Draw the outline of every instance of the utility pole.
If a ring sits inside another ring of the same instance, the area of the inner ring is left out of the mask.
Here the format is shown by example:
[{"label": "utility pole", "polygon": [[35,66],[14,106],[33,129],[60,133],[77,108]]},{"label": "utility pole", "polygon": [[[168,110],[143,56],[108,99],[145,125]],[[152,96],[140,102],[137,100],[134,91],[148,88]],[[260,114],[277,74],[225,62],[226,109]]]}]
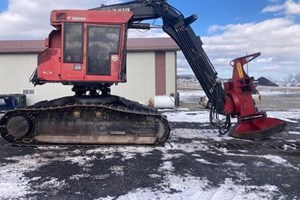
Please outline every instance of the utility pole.
[{"label": "utility pole", "polygon": [[[248,69],[248,62],[246,65],[246,72],[249,76]],[[247,51],[246,53],[246,57],[248,55]]]}]

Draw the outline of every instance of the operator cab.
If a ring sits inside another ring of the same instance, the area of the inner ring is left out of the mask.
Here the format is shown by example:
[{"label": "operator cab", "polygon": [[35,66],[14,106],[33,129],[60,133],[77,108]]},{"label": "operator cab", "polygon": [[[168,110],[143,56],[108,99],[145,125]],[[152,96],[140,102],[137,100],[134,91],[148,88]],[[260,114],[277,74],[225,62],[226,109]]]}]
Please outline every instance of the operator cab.
[{"label": "operator cab", "polygon": [[46,49],[38,55],[38,68],[30,80],[35,84],[43,84],[49,82],[59,82],[63,84],[90,87],[99,87],[102,85],[111,85],[115,83],[126,81],[126,68],[125,64],[126,48],[126,35],[128,23],[132,17],[132,12],[126,12],[70,10],[56,10],[51,12],[51,23],[56,29],[52,31],[46,41]]}]

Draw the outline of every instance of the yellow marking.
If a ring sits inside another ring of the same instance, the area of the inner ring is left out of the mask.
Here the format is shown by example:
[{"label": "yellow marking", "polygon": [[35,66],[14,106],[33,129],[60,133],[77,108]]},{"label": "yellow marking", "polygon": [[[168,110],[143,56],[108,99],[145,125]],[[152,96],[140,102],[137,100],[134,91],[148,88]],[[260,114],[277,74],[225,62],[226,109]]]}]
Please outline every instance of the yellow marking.
[{"label": "yellow marking", "polygon": [[238,72],[240,78],[244,78],[244,75],[242,66],[241,62],[237,62],[237,66]]}]

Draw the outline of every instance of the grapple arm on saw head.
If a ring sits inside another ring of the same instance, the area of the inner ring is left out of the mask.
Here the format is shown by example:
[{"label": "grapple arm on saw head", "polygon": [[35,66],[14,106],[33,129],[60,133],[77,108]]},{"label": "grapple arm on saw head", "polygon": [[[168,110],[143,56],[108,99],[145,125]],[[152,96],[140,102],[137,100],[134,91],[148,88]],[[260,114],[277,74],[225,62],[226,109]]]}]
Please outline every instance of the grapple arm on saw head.
[{"label": "grapple arm on saw head", "polygon": [[256,91],[256,87],[254,83],[254,78],[248,76],[244,69],[244,65],[261,55],[258,53],[249,55],[234,59],[230,63],[233,68],[232,80],[228,82],[224,83],[225,93],[225,100],[224,114],[229,115],[238,119],[238,121],[235,126],[231,128],[230,133],[231,136],[244,139],[260,139],[265,138],[275,133],[280,132],[284,128],[285,122],[281,120],[275,118],[271,118],[267,117],[266,112],[258,111],[252,98],[252,93]]}]

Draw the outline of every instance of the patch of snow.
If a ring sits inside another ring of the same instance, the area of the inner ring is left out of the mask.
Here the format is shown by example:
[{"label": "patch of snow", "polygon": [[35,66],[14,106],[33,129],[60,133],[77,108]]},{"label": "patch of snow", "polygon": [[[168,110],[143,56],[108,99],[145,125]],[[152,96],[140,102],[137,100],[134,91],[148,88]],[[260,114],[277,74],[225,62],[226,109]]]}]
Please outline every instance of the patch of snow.
[{"label": "patch of snow", "polygon": [[238,150],[238,152],[244,153],[248,153],[250,151],[246,150]]},{"label": "patch of snow", "polygon": [[206,96],[205,92],[202,90],[178,90],[178,91],[180,95],[180,100],[182,100],[189,97],[197,97]]},{"label": "patch of snow", "polygon": [[197,138],[210,139],[217,141],[232,140],[232,137],[228,136],[228,134],[221,136],[220,137],[219,133],[217,129],[173,129],[173,131],[171,133],[171,137],[175,137],[189,139]]},{"label": "patch of snow", "polygon": [[109,171],[110,170],[112,174],[117,174],[115,175],[123,176],[124,174],[124,166],[115,165],[111,167],[110,167]]},{"label": "patch of snow", "polygon": [[[113,159],[115,157],[114,153],[112,153],[110,154],[102,155],[101,158],[98,159],[102,160],[106,160]],[[90,153],[89,152],[89,154],[90,154]]]},{"label": "patch of snow", "polygon": [[[220,148],[216,148],[216,150],[217,150],[224,154],[228,155],[231,154],[227,152],[229,152],[227,148],[222,147]],[[235,155],[235,154],[234,153],[234,155]]]},{"label": "patch of snow", "polygon": [[75,180],[73,179],[78,180],[82,178],[87,178],[91,177],[91,175],[86,173],[84,174],[79,174],[73,175],[68,178],[71,180]]},{"label": "patch of snow", "polygon": [[269,155],[265,155],[261,156],[258,157],[262,157],[265,158],[275,163],[280,164],[286,164],[287,162],[288,161],[284,159],[279,156]]},{"label": "patch of snow", "polygon": [[297,131],[298,132],[294,131],[290,131],[287,133],[295,135],[300,135],[300,130],[299,132]]},{"label": "patch of snow", "polygon": [[251,180],[251,178],[248,178],[244,172],[241,172],[235,171],[235,176],[239,178],[237,181],[239,183],[245,183],[247,181]]},{"label": "patch of snow", "polygon": [[64,160],[66,161],[70,161],[71,163],[78,164],[78,166],[86,168],[86,167],[90,167],[92,166],[91,162],[95,160],[98,157],[94,156],[81,156],[77,155],[79,156],[66,156]]},{"label": "patch of snow", "polygon": [[258,167],[262,167],[266,165],[262,162],[260,161],[257,162],[254,162],[253,165]]},{"label": "patch of snow", "polygon": [[163,154],[162,160],[167,160],[179,158],[185,155],[181,153],[170,153],[167,151],[163,149],[161,150],[163,153]]},{"label": "patch of snow", "polygon": [[35,177],[32,179],[27,178],[24,174],[36,170],[40,167],[50,162],[48,159],[42,158],[40,154],[32,154],[34,155],[29,155],[18,157],[11,157],[6,159],[14,162],[12,163],[7,163],[4,165],[0,166],[0,194],[2,199],[26,199],[25,196],[31,194],[37,193],[31,189],[29,182],[32,180],[37,180],[41,177]]},{"label": "patch of snow", "polygon": [[274,196],[280,194],[279,189],[275,186],[269,185],[259,186],[239,185],[235,184],[232,180],[228,178],[224,180],[224,183],[216,187],[210,187],[210,182],[206,178],[202,179],[195,177],[187,175],[185,176],[167,175],[164,182],[158,185],[161,189],[160,190],[148,188],[140,188],[130,192],[128,194],[114,198],[108,197],[102,199],[108,200],[112,199],[123,200],[137,200],[141,199],[146,200],[158,199],[171,200],[186,200],[184,199],[195,200],[203,199],[218,200],[220,199],[225,200],[248,200],[257,199],[264,200],[273,199]]},{"label": "patch of snow", "polygon": [[114,153],[119,153],[125,156],[127,156],[124,154],[131,154],[132,157],[134,154],[147,155],[151,152],[153,151],[153,147],[149,147],[145,146],[146,147],[141,146],[137,147],[138,146],[106,146],[105,148],[103,147],[96,148],[88,150],[86,152],[87,155],[92,154],[101,154],[109,157],[113,156]]},{"label": "patch of snow", "polygon": [[195,160],[203,164],[212,165],[218,165],[218,164],[210,162],[204,159],[197,159]]},{"label": "patch of snow", "polygon": [[197,157],[201,157],[201,155],[197,154],[192,154],[192,156]]},{"label": "patch of snow", "polygon": [[295,144],[289,145],[286,144],[284,145],[283,146],[284,151],[291,150],[297,150],[297,146]]},{"label": "patch of snow", "polygon": [[274,195],[279,193],[278,187],[270,185],[258,186],[250,186],[236,185],[231,179],[227,178],[224,182],[219,188],[215,189],[215,193],[211,197],[210,199],[215,200],[219,199],[226,200],[239,200],[241,199],[246,200],[258,199],[262,200],[273,199]]},{"label": "patch of snow", "polygon": [[196,151],[206,151],[210,150],[208,146],[206,145],[192,142],[187,144],[173,143],[169,143],[169,145],[165,145],[165,149],[166,148],[169,150],[177,150],[187,153],[192,153]]},{"label": "patch of snow", "polygon": [[29,185],[29,179],[25,177],[24,176],[22,172],[22,168],[20,172],[15,169],[20,166],[18,164],[12,165],[11,164],[6,167],[1,166],[0,169],[1,173],[0,178],[0,188],[1,198],[6,199],[25,199],[25,196],[29,194],[33,194],[34,193],[31,189]]},{"label": "patch of snow", "polygon": [[280,157],[281,156],[268,155],[264,155],[262,156],[258,156],[266,159],[267,159],[275,163],[283,166],[292,168],[299,171],[300,169],[297,167],[295,167],[290,163],[286,160]]},{"label": "patch of snow", "polygon": [[48,181],[46,181],[42,183],[42,184],[38,186],[38,188],[50,190],[50,191],[54,190],[58,190],[58,191],[64,188],[67,184],[66,185],[65,180],[60,181],[59,182],[57,178],[52,178]]},{"label": "patch of snow", "polygon": [[259,93],[263,96],[272,96],[283,95],[288,93],[292,93],[294,92],[290,92],[283,90],[259,90]]},{"label": "patch of snow", "polygon": [[103,180],[106,179],[110,177],[110,174],[104,174],[102,175],[97,175],[92,177],[95,179]]},{"label": "patch of snow", "polygon": [[95,200],[114,200],[116,198],[114,197],[108,196],[104,198],[94,199]]},{"label": "patch of snow", "polygon": [[69,147],[63,146],[38,146],[37,148],[40,150],[50,151],[51,150],[65,150]]},{"label": "patch of snow", "polygon": [[151,178],[161,178],[161,175],[155,174],[149,174],[148,176]]},{"label": "patch of snow", "polygon": [[164,173],[174,171],[175,169],[173,166],[173,165],[172,161],[166,161],[162,163],[158,170],[160,172],[166,172]]},{"label": "patch of snow", "polygon": [[295,110],[279,111],[268,111],[267,113],[268,117],[272,117],[277,118],[283,120],[287,122],[296,123],[298,123],[298,121],[295,121],[300,119],[300,110],[298,109],[293,109]]},{"label": "patch of snow", "polygon": [[124,161],[132,159],[136,157],[136,153],[131,153],[121,152],[122,158],[121,160],[124,162]]},{"label": "patch of snow", "polygon": [[230,160],[230,161],[225,162],[224,165],[228,165],[234,167],[241,167],[245,165],[246,164],[241,163],[237,163]]},{"label": "patch of snow", "polygon": [[300,170],[299,168],[294,166],[286,160],[279,156],[271,155],[257,155],[245,154],[229,153],[225,148],[225,151],[223,147],[223,149],[217,149],[226,155],[228,156],[232,156],[251,157],[257,157],[266,159],[279,165],[281,165],[285,167],[289,167],[299,171]]},{"label": "patch of snow", "polygon": [[[167,117],[167,119],[171,122],[181,122],[198,123],[202,123],[207,125],[210,123],[209,120],[209,111],[178,111],[168,112],[170,111],[162,113]],[[280,119],[284,121],[294,123],[298,123],[297,119],[298,120],[300,120],[300,110],[298,109],[293,109],[295,110],[279,111],[268,111],[266,116]],[[206,131],[202,129],[200,130],[196,130],[193,132],[194,134],[198,132],[199,133],[201,132],[202,135],[206,135],[210,133],[216,132],[218,133],[218,129],[211,129]],[[222,140],[226,139],[226,136],[221,138],[220,139],[219,134],[218,134],[213,138],[216,140]],[[300,134],[300,132],[293,131],[292,134]],[[231,123],[235,123],[237,120],[233,118]],[[195,135],[188,134],[191,136],[189,137],[194,137]],[[190,128],[189,131],[191,131]],[[187,137],[189,136],[184,136]]]},{"label": "patch of snow", "polygon": [[175,112],[164,112],[163,114],[167,116],[167,119],[171,122],[192,122],[205,123],[209,123],[209,111],[179,111]]}]

